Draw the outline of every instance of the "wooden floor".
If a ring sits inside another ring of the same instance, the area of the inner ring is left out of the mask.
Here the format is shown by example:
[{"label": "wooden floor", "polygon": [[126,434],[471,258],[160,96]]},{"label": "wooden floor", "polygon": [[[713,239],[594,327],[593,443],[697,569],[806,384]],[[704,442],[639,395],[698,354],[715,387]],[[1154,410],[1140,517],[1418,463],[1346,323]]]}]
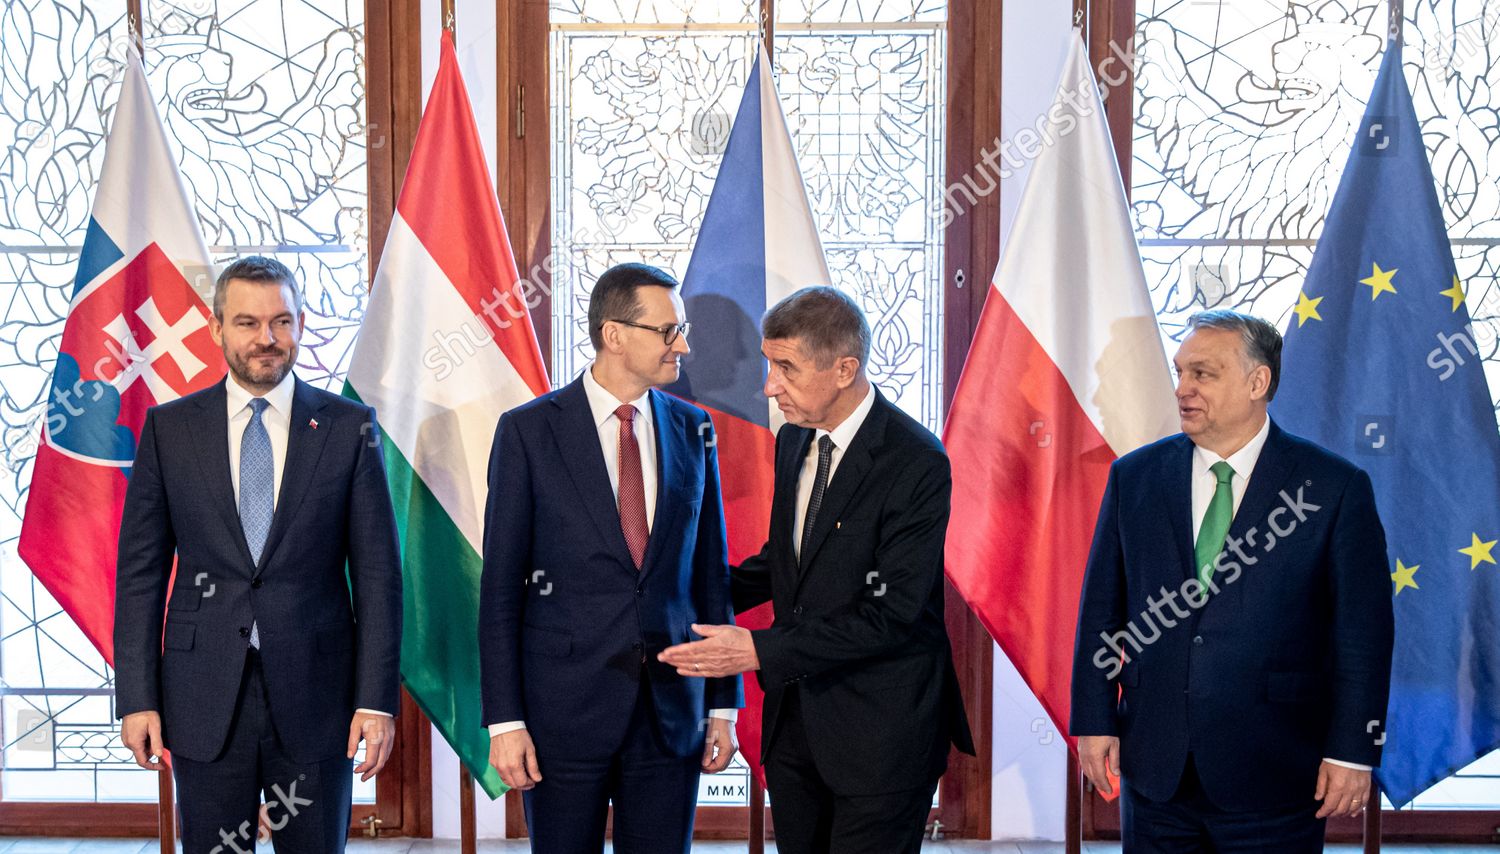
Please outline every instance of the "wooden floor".
[{"label": "wooden floor", "polygon": [[[0,838],[0,854],[157,854],[160,845],[154,840],[26,838]],[[1064,849],[1061,843],[938,841],[924,845],[924,851],[938,854],[1062,854]],[[351,841],[347,854],[457,854],[460,845],[454,840],[383,839]],[[1497,852],[1495,846],[1446,846],[1390,845],[1382,849],[1385,854],[1431,854],[1455,852]],[[527,854],[529,847],[525,841],[502,841],[482,840],[479,845],[480,854]],[[705,842],[693,846],[694,854],[740,854],[747,850],[744,842]],[[1120,848],[1117,843],[1087,843],[1084,847],[1085,854],[1118,854]],[[1363,849],[1352,845],[1334,845],[1326,849],[1333,854],[1356,854]],[[256,854],[272,854],[271,846],[259,846]],[[767,845],[767,853],[774,852],[774,845]]]}]

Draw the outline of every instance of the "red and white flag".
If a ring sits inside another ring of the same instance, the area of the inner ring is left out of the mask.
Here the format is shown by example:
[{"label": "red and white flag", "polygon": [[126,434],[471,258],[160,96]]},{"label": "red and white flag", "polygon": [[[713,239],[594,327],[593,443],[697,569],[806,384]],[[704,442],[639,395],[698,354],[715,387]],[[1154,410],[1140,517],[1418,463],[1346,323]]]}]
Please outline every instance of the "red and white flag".
[{"label": "red and white flag", "polygon": [[1178,431],[1173,390],[1103,109],[1085,47],[1076,34],[1043,135],[1046,145],[1033,165],[950,410],[944,438],[952,462],[954,489],[946,554],[947,574],[1039,699],[1061,733],[1067,731],[1076,616],[1087,556],[1110,464],[1131,449]]}]

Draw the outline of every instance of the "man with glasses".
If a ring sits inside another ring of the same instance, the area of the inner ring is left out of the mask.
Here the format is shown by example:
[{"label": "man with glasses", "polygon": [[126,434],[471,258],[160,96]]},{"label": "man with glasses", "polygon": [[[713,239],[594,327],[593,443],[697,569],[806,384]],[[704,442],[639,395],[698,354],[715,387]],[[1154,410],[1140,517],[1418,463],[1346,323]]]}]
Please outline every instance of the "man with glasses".
[{"label": "man with glasses", "polygon": [[508,785],[523,792],[533,852],[601,852],[608,808],[613,803],[613,843],[618,854],[690,850],[699,773],[725,769],[737,749],[732,722],[742,701],[739,677],[704,680],[684,677],[657,660],[657,652],[689,639],[689,625],[731,622],[726,538],[712,425],[705,411],[655,389],[677,380],[689,330],[676,279],[647,264],[620,264],[603,273],[591,293],[588,318],[595,359],[578,380],[501,416],[490,461],[479,635],[484,719],[491,732],[491,762]]}]

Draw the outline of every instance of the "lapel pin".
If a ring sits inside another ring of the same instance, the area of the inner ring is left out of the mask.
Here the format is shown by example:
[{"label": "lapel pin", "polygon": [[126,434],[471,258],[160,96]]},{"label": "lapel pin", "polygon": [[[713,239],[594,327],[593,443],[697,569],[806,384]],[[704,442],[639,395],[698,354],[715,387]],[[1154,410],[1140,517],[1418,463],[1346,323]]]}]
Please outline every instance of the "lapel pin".
[{"label": "lapel pin", "polygon": [[837,520],[835,526],[837,530],[841,530],[842,522]]},{"label": "lapel pin", "polygon": [[309,419],[309,427],[315,430],[318,428],[318,423],[316,419]]}]

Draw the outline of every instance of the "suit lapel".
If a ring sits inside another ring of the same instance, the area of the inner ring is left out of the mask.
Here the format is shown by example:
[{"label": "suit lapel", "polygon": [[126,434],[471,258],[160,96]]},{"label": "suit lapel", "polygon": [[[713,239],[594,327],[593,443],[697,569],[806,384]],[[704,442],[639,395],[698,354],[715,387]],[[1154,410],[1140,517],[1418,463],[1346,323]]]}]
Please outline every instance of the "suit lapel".
[{"label": "suit lapel", "polygon": [[1267,521],[1279,492],[1285,484],[1294,467],[1283,432],[1272,422],[1267,439],[1253,469],[1239,508],[1232,521],[1228,536],[1243,540],[1248,529],[1255,526],[1262,533],[1267,530]]},{"label": "suit lapel", "polygon": [[1192,507],[1192,475],[1194,444],[1187,436],[1181,436],[1171,448],[1165,460],[1162,475],[1158,481],[1158,492],[1167,510],[1184,579],[1195,576],[1194,540],[1196,535]]},{"label": "suit lapel", "polygon": [[263,570],[297,513],[308,489],[315,479],[317,465],[332,427],[327,416],[320,416],[325,403],[311,386],[298,379],[295,382],[288,434],[287,452],[282,474],[282,482],[273,517],[258,569]]},{"label": "suit lapel", "polygon": [[601,452],[598,432],[581,378],[573,381],[552,399],[553,408],[550,414],[554,436],[570,476],[585,508],[597,527],[604,543],[623,566],[634,573],[634,563],[624,536],[606,465]]},{"label": "suit lapel", "polygon": [[686,420],[670,403],[662,392],[653,389],[647,393],[652,407],[657,463],[657,494],[650,532],[641,570],[644,574],[653,566],[664,542],[671,538],[675,530],[677,510],[692,496],[682,495],[682,486],[687,480],[684,470],[687,454],[684,444],[687,440]]},{"label": "suit lapel", "polygon": [[228,441],[227,377],[196,399],[201,411],[190,436],[207,490],[242,558],[244,566],[251,566],[253,562],[242,528],[234,496]]},{"label": "suit lapel", "polygon": [[827,486],[806,551],[801,556],[799,568],[803,576],[824,542],[856,493],[867,472],[872,468],[875,453],[884,438],[889,405],[877,391],[874,405],[842,456]]},{"label": "suit lapel", "polygon": [[775,478],[777,486],[773,492],[772,530],[785,534],[778,540],[784,545],[784,564],[792,569],[794,579],[797,575],[796,528],[798,479],[802,465],[811,447],[815,430],[788,425],[784,428],[786,441],[784,445],[780,445]]}]

